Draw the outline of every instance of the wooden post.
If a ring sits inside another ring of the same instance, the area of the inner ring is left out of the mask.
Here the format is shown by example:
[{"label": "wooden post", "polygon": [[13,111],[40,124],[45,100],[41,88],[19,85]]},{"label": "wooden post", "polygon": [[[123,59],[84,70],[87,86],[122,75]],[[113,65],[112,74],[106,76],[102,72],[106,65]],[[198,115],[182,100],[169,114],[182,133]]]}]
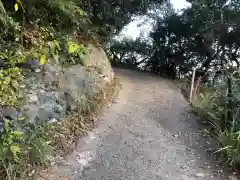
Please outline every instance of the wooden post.
[{"label": "wooden post", "polygon": [[196,68],[193,69],[192,78],[191,86],[190,93],[190,98],[189,99],[191,104],[192,102],[192,97],[193,93],[194,83],[195,78]]}]

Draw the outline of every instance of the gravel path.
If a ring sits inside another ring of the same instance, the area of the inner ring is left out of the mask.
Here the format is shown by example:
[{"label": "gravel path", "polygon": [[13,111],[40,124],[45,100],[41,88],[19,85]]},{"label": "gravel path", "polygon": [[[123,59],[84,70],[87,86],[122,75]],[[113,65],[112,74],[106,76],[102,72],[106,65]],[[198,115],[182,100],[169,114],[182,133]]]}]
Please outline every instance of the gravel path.
[{"label": "gravel path", "polygon": [[120,69],[116,69],[115,71],[121,82],[123,87],[116,104],[111,105],[104,113],[95,129],[86,137],[79,142],[79,147],[71,154],[66,158],[66,162],[58,166],[58,171],[62,174],[67,175],[70,180],[168,180],[226,180],[230,178],[224,175],[220,167],[215,163],[213,163],[212,158],[207,151],[212,146],[212,142],[202,136],[195,116],[188,112],[188,105],[178,89],[169,81],[149,74]]}]

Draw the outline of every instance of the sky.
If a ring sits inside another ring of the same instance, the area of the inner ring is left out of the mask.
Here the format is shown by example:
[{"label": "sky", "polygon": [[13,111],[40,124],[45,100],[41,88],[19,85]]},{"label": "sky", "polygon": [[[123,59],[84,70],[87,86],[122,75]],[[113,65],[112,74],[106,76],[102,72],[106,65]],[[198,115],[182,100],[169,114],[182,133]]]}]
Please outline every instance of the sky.
[{"label": "sky", "polygon": [[188,3],[187,4],[186,0],[170,0],[176,10],[179,10],[184,8],[187,7]]},{"label": "sky", "polygon": [[[127,36],[131,37],[135,39],[136,38],[140,35],[141,31],[146,36],[151,29],[151,25],[149,24],[152,22],[144,22],[142,26],[141,27],[137,27],[138,23],[143,21],[140,20],[142,19],[135,21],[131,23],[123,29],[123,30],[120,36]],[[177,11],[179,11],[184,8],[188,6],[189,4],[185,1],[187,0],[170,0],[170,1],[173,5],[174,9]]]}]

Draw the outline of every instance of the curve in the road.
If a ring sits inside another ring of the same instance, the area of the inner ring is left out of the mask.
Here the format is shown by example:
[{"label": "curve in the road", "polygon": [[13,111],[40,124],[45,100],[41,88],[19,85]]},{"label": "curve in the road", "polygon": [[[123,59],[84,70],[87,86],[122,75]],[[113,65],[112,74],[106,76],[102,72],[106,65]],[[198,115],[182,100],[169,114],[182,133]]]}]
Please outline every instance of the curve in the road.
[{"label": "curve in the road", "polygon": [[58,170],[63,174],[65,173],[70,180],[146,180],[196,180],[200,179],[209,180],[226,180],[230,178],[222,173],[221,169],[217,164],[213,162],[212,158],[206,150],[212,146],[212,142],[202,136],[196,117],[187,111],[188,105],[178,89],[168,80],[145,73],[136,72],[122,69],[115,69],[116,76],[120,79],[123,88],[116,103],[105,111],[96,128],[86,137],[79,142],[79,146],[73,153],[66,157],[66,163],[58,166]]}]

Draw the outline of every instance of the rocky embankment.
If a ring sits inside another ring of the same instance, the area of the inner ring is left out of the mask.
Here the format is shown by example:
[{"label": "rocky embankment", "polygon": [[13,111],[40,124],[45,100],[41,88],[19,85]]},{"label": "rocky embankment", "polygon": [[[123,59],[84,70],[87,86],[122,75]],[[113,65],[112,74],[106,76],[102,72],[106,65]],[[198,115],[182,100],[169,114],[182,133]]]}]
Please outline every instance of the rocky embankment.
[{"label": "rocky embankment", "polygon": [[[63,68],[60,66],[53,63],[49,60],[47,64],[43,65],[40,65],[39,60],[30,60],[22,66],[25,74],[23,83],[21,87],[22,89],[22,102],[20,108],[8,107],[1,107],[1,119],[7,118],[11,120],[16,120],[23,117],[29,122],[33,123],[37,120],[43,120],[51,123],[65,118],[77,107],[84,108],[86,103],[93,100],[94,95],[102,90],[106,84],[111,82],[113,80],[114,76],[111,66],[103,49],[94,45],[88,45],[88,56],[86,60],[87,64],[85,66],[75,65],[67,68]],[[3,130],[3,121],[1,121],[1,126]]]}]

